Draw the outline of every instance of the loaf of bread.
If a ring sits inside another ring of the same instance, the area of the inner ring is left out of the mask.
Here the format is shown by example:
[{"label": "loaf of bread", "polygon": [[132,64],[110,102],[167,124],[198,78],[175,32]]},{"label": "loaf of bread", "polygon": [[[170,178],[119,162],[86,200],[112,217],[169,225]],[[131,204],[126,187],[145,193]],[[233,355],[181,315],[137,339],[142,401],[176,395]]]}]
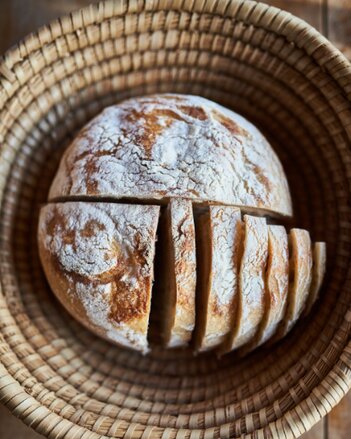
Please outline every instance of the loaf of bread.
[{"label": "loaf of bread", "polygon": [[148,348],[147,335],[150,310],[156,230],[158,222],[159,206],[129,205],[89,202],[66,202],[45,205],[40,212],[38,239],[41,261],[49,283],[56,295],[69,312],[83,324],[102,336],[122,345],[147,352]]},{"label": "loaf of bread", "polygon": [[164,200],[171,198],[186,198],[198,203],[213,202],[264,210],[275,214],[291,216],[292,212],[290,195],[286,178],[279,160],[265,138],[254,126],[241,116],[219,105],[200,97],[180,95],[160,95],[128,100],[118,105],[107,108],[81,131],[65,152],[49,193],[49,200],[65,197],[105,197],[117,199],[140,199],[145,201]]},{"label": "loaf of bread", "polygon": [[164,94],[131,99],[106,109],[81,130],[64,153],[49,192],[48,203],[41,209],[38,230],[39,254],[46,277],[53,292],[68,311],[87,328],[114,343],[146,353],[156,343],[168,348],[190,346],[196,353],[212,349],[221,354],[239,348],[244,352],[270,341],[278,340],[290,330],[302,314],[309,312],[318,295],[326,267],[326,248],[324,243],[316,243],[312,254],[311,240],[307,231],[292,228],[288,237],[284,226],[267,224],[265,216],[271,216],[278,222],[292,216],[292,205],[286,177],[277,156],[263,135],[243,117],[211,101],[195,96]]}]

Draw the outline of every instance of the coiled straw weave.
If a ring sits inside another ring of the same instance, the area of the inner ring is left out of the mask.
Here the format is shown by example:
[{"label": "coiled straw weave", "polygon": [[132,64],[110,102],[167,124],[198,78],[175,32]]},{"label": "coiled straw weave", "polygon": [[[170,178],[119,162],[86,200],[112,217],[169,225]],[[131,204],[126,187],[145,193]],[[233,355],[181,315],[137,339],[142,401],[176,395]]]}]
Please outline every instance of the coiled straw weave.
[{"label": "coiled straw weave", "polygon": [[[28,425],[49,438],[91,439],[100,438],[225,438],[229,437],[278,438],[297,437],[323,417],[351,387],[351,310],[350,305],[351,215],[351,65],[326,39],[304,22],[280,10],[252,1],[178,0],[130,1],[100,3],[53,22],[27,38],[7,53],[0,65],[0,255],[1,259],[0,328],[0,400]],[[313,240],[327,240],[329,261],[328,273],[321,299],[309,319],[303,320],[283,342],[242,359],[229,355],[220,360],[210,355],[191,356],[187,351],[156,352],[146,357],[113,346],[89,333],[67,315],[50,293],[38,261],[36,238],[38,206],[45,201],[48,188],[62,151],[79,128],[105,106],[129,96],[163,91],[185,92],[206,96],[242,113],[259,126],[272,142],[286,169],[295,205],[295,225],[311,230]]]}]

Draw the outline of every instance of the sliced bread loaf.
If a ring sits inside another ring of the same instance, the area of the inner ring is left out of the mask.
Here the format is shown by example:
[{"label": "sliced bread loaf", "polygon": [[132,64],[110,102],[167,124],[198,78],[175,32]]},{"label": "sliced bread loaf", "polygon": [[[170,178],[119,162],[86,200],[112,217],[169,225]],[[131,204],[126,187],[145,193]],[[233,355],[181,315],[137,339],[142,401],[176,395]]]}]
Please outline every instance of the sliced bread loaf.
[{"label": "sliced bread loaf", "polygon": [[43,267],[51,288],[67,310],[83,324],[96,333],[121,345],[134,348],[143,352],[148,352],[147,336],[151,299],[156,232],[159,214],[159,206],[109,204],[111,203],[66,202],[47,205],[41,209],[38,234],[39,252]]}]

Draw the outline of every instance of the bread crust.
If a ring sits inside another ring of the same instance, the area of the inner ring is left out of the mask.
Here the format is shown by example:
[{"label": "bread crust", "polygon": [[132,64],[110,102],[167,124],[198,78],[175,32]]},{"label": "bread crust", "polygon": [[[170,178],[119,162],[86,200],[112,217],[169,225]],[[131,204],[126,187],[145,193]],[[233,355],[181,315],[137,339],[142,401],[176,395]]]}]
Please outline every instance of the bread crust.
[{"label": "bread crust", "polygon": [[195,324],[196,312],[195,306],[196,290],[196,255],[195,232],[192,203],[188,200],[178,199],[171,199],[166,209],[162,207],[158,231],[158,240],[156,248],[155,270],[157,274],[155,280],[153,295],[152,310],[150,318],[149,339],[152,346],[160,345],[171,348],[184,347],[188,345],[191,339]]},{"label": "bread crust", "polygon": [[170,232],[171,237],[174,266],[168,269],[174,269],[175,287],[175,298],[170,300],[175,304],[172,313],[171,320],[172,324],[169,330],[169,337],[166,345],[169,347],[183,347],[189,344],[194,329],[196,316],[195,307],[196,285],[196,262],[195,229],[193,215],[192,203],[188,200],[176,199],[171,199],[168,208]]},{"label": "bread crust", "polygon": [[151,290],[153,278],[153,265],[156,234],[159,212],[159,206],[146,206],[99,203],[66,202],[46,205],[41,209],[38,230],[39,253],[44,270],[52,290],[69,312],[88,328],[99,335],[118,344],[145,352],[148,350],[147,335],[151,298]]},{"label": "bread crust", "polygon": [[276,225],[268,225],[268,259],[265,283],[266,281],[265,306],[264,316],[255,340],[246,350],[252,350],[269,340],[276,331],[285,314],[287,303],[289,280],[289,261],[288,238],[285,227]]},{"label": "bread crust", "polygon": [[285,336],[293,327],[301,315],[305,307],[309,293],[312,279],[312,251],[310,235],[306,230],[298,229],[291,229],[289,235],[289,248],[290,252],[289,265],[289,282],[288,301],[285,315],[275,334],[271,340],[273,342]]},{"label": "bread crust", "polygon": [[65,152],[50,190],[49,199],[53,200],[65,197],[106,197],[118,199],[128,198],[148,200],[166,200],[170,198],[187,198],[200,203],[208,202],[262,209],[273,214],[292,216],[292,206],[287,181],[280,162],[264,136],[247,120],[235,113],[213,102],[197,96],[168,94],[134,98],[106,109],[83,129]]},{"label": "bread crust", "polygon": [[319,292],[322,285],[326,269],[326,242],[316,242],[313,246],[313,257],[312,280],[311,285],[305,309],[304,315],[307,315],[311,310],[318,297]]},{"label": "bread crust", "polygon": [[[325,273],[326,259],[326,243],[316,243],[313,250],[313,268],[310,236],[305,230],[292,229],[288,238],[284,227],[267,225],[262,215],[292,216],[292,206],[288,185],[281,163],[265,138],[252,124],[239,115],[215,103],[200,97],[187,95],[163,94],[130,99],[106,109],[81,130],[64,154],[49,193],[49,204],[41,209],[38,232],[39,254],[50,286],[67,310],[83,324],[97,334],[118,344],[145,352],[149,351],[147,336],[152,344],[162,340],[166,347],[186,347],[192,338],[196,352],[216,349],[219,354],[235,349],[250,350],[267,341],[274,341],[284,336],[293,326],[302,313],[308,313],[316,300]],[[157,247],[157,299],[153,304],[152,324],[149,329],[157,225],[161,242]],[[194,221],[193,206],[206,212]],[[160,222],[160,207],[154,204],[164,205]]]},{"label": "bread crust", "polygon": [[239,282],[238,308],[236,315],[235,324],[223,349],[224,352],[239,348],[253,341],[259,330],[260,325],[264,316],[266,290],[265,289],[265,274],[268,256],[268,229],[265,218],[262,218],[244,215],[244,242],[243,253],[240,267]]},{"label": "bread crust", "polygon": [[209,282],[207,286],[208,290],[208,295],[207,306],[204,310],[205,315],[204,320],[204,327],[201,335],[197,337],[196,349],[199,351],[205,351],[220,346],[227,338],[233,324],[233,320],[236,312],[238,295],[238,280],[240,243],[241,239],[242,225],[240,209],[227,206],[209,206],[209,219],[211,239],[211,258]]}]

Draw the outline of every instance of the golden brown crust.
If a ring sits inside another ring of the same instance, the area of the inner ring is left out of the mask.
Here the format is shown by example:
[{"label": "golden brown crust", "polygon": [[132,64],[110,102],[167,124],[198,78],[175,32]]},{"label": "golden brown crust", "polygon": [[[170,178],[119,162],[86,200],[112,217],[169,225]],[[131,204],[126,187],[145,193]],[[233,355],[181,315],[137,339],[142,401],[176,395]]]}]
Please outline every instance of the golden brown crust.
[{"label": "golden brown crust", "polygon": [[[197,221],[197,232],[195,236],[192,204],[189,200],[172,199],[168,207],[164,229],[160,234],[171,257],[166,260],[165,272],[172,273],[171,282],[164,282],[163,298],[168,300],[167,307],[160,309],[156,330],[163,327],[165,344],[169,347],[187,346],[193,332],[196,318],[195,349],[199,352],[215,348],[221,354],[240,347],[244,353],[263,343],[273,335],[272,342],[284,336],[295,323],[306,305],[306,311],[318,293],[325,269],[326,248],[324,243],[315,243],[313,271],[309,232],[293,228],[290,233],[291,256],[289,261],[286,230],[281,226],[267,226],[264,218],[245,215],[245,228],[238,208],[226,206],[209,206]],[[46,205],[41,211],[38,237],[40,257],[50,286],[65,308],[84,325],[100,336],[126,346],[147,352],[148,318],[150,311],[155,236],[159,211],[157,206],[126,205],[110,203],[67,202]],[[199,278],[196,305],[195,290],[197,273]],[[197,262],[195,256],[195,237],[197,242]],[[290,266],[290,284],[287,278]]]},{"label": "golden brown crust", "polygon": [[189,200],[174,199],[170,201],[167,211],[168,219],[168,231],[170,243],[169,251],[172,253],[170,260],[171,265],[166,268],[173,281],[167,283],[170,287],[169,291],[164,292],[170,296],[165,299],[168,301],[167,314],[164,318],[166,326],[166,345],[169,347],[182,347],[187,346],[191,338],[195,323],[196,265],[195,232],[192,205]]},{"label": "golden brown crust", "polygon": [[197,336],[196,341],[196,349],[200,351],[204,351],[220,346],[228,336],[230,331],[237,304],[238,287],[239,243],[241,236],[241,214],[239,209],[227,206],[210,206],[208,216],[208,228],[199,229],[199,233],[205,234],[209,232],[211,236],[210,261],[209,266],[210,274],[206,288],[207,301],[202,322],[203,326]]},{"label": "golden brown crust", "polygon": [[147,351],[147,343],[146,339],[150,309],[155,237],[159,211],[159,206],[145,206],[96,203],[67,202],[48,205],[41,209],[38,237],[41,260],[51,288],[70,313],[92,330],[108,339],[125,346],[130,346],[143,351]]},{"label": "golden brown crust", "polygon": [[311,242],[309,234],[306,230],[298,229],[291,229],[289,236],[289,247],[290,251],[289,266],[289,282],[288,301],[285,315],[283,319],[271,341],[274,342],[286,335],[295,324],[302,313],[306,304],[310,288],[312,277],[312,251]]},{"label": "golden brown crust", "polygon": [[[142,134],[138,134],[135,136],[135,140],[138,144],[142,145],[146,152],[146,156],[151,159],[152,149],[159,135],[167,128],[171,126],[174,120],[184,120],[177,113],[169,109],[155,109],[147,113],[142,109],[134,108],[128,113],[122,116],[122,123],[135,124],[141,119],[144,121]],[[128,135],[127,131],[125,135]]]},{"label": "golden brown crust", "polygon": [[240,136],[248,138],[250,135],[250,133],[232,119],[228,117],[221,112],[213,109],[212,113],[213,117],[218,121],[234,136]]},{"label": "golden brown crust", "polygon": [[193,343],[195,351],[198,351],[201,347],[206,330],[207,315],[209,298],[212,279],[212,272],[211,268],[212,264],[212,257],[213,237],[211,231],[211,225],[209,212],[205,211],[195,217],[196,241],[197,265],[196,307],[196,321],[193,339]]},{"label": "golden brown crust", "polygon": [[[245,119],[231,111],[200,97],[168,94],[131,99],[106,109],[82,130],[64,154],[49,194],[49,200],[67,199],[67,203],[50,204],[42,209],[38,233],[40,255],[50,286],[64,306],[80,321],[99,335],[123,345],[146,351],[152,287],[156,232],[160,208],[151,204],[169,204],[165,223],[160,229],[166,266],[164,279],[159,273],[162,297],[156,329],[161,331],[165,346],[172,347],[187,345],[193,333],[196,350],[203,351],[215,348],[222,353],[238,348],[251,349],[273,336],[273,340],[284,336],[292,327],[303,311],[308,312],[316,299],[325,270],[325,244],[317,243],[314,248],[314,264],[311,270],[311,243],[307,232],[297,229],[291,230],[290,284],[287,289],[288,269],[288,254],[285,229],[278,226],[267,227],[263,214],[291,216],[292,208],[288,186],[281,164],[268,143],[258,130]],[[197,222],[195,234],[192,202],[208,210]],[[245,215],[245,225],[241,220],[241,212],[248,212],[258,216]],[[121,199],[128,199],[134,205],[122,204]],[[103,203],[103,199],[119,202]]]},{"label": "golden brown crust", "polygon": [[265,274],[268,256],[268,229],[265,218],[260,218],[244,215],[245,233],[243,252],[240,269],[239,280],[239,286],[238,305],[235,322],[228,339],[223,347],[223,352],[227,352],[233,349],[237,349],[253,341],[259,330],[264,314],[266,290],[265,289]]},{"label": "golden brown crust", "polygon": [[164,200],[170,198],[187,198],[197,202],[208,202],[248,208],[256,208],[277,215],[292,215],[292,207],[288,186],[281,164],[271,147],[259,131],[245,119],[235,113],[201,97],[182,95],[157,95],[131,99],[106,109],[83,129],[65,152],[50,190],[49,199],[54,200],[64,197],[107,197],[117,199],[129,198],[155,200]]},{"label": "golden brown crust", "polygon": [[279,324],[282,320],[285,314],[287,303],[289,280],[289,262],[288,237],[284,227],[276,225],[268,225],[268,257],[267,268],[265,276],[265,296],[264,315],[257,334],[252,343],[246,346],[243,352],[247,352],[252,350],[267,341],[275,332]]},{"label": "golden brown crust", "polygon": [[313,246],[313,257],[312,280],[311,285],[304,313],[306,316],[311,310],[318,297],[319,292],[322,285],[325,273],[326,267],[326,242],[316,242]]}]

